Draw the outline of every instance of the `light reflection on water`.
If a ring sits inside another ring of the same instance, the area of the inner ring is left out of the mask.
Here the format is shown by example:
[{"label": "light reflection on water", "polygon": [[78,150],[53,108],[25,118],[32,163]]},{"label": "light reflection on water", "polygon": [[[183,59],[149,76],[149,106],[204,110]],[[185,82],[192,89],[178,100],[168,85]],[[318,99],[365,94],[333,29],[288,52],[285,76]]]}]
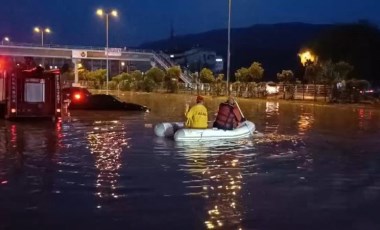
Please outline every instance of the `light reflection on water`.
[{"label": "light reflection on water", "polygon": [[[154,100],[148,94],[135,97],[135,101],[152,107],[152,113],[71,112],[71,116],[56,124],[48,122],[33,123],[0,121],[0,215],[4,216],[5,221],[0,223],[0,229],[12,226],[17,229],[25,229],[36,224],[32,217],[43,216],[38,221],[41,226],[58,226],[65,223],[70,227],[118,229],[119,225],[131,229],[163,229],[170,225],[174,229],[292,229],[302,228],[307,229],[333,229],[326,220],[331,218],[342,227],[348,226],[341,219],[345,216],[352,217],[358,210],[354,207],[369,208],[376,214],[379,208],[370,204],[380,201],[378,195],[380,180],[379,163],[379,111],[365,108],[306,105],[272,101],[266,102],[239,99],[239,104],[245,115],[264,135],[255,138],[223,142],[187,143],[177,143],[172,140],[154,137],[153,128],[155,123],[165,120],[178,121],[182,119],[184,103],[194,98],[189,96],[172,100],[171,95],[164,95],[169,111],[159,102],[162,98]],[[206,102],[211,118],[218,105],[224,98],[211,99],[206,97]],[[379,224],[370,214],[368,222],[370,226]],[[317,217],[319,213],[330,213],[325,215]],[[355,207],[349,205],[352,201]]]},{"label": "light reflection on water", "polygon": [[[179,148],[178,157],[186,159],[186,163],[180,166],[180,170],[189,173],[194,178],[189,181],[183,181],[188,191],[185,195],[192,196],[200,196],[204,197],[206,204],[204,208],[207,213],[206,218],[204,222],[207,229],[223,228],[228,227],[237,229],[241,227],[242,215],[244,211],[242,207],[242,198],[240,192],[242,188],[243,180],[244,168],[254,168],[253,163],[248,160],[256,155],[253,140],[239,140],[235,141],[231,141],[212,143],[198,143],[194,144],[182,143],[176,143]],[[240,162],[245,162],[245,166]]]},{"label": "light reflection on water", "polygon": [[299,135],[306,135],[306,133],[312,126],[314,121],[314,117],[313,114],[309,113],[302,113],[301,115],[300,113],[298,124],[298,131]]},{"label": "light reflection on water", "polygon": [[266,121],[264,133],[277,133],[278,131],[279,123],[278,125],[279,109],[279,102],[267,101],[265,105],[266,105],[265,109],[265,113]]},{"label": "light reflection on water", "polygon": [[99,171],[96,181],[96,187],[97,189],[96,196],[103,199],[113,198],[115,199],[119,198],[122,194],[117,194],[118,179],[119,175],[119,170],[122,166],[121,155],[123,148],[128,148],[128,141],[125,137],[125,131],[122,124],[118,121],[95,121],[93,125],[93,130],[88,132],[88,147],[95,160],[95,166]]}]

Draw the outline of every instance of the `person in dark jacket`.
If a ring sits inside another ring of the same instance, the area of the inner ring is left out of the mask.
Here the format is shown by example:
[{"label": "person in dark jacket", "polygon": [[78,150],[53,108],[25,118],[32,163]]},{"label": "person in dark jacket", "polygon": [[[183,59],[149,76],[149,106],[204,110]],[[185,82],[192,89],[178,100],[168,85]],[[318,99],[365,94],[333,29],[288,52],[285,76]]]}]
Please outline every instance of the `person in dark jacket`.
[{"label": "person in dark jacket", "polygon": [[237,127],[239,123],[245,121],[245,118],[243,118],[241,113],[237,106],[233,97],[231,96],[230,95],[227,101],[220,104],[219,108],[213,127],[220,129],[229,130],[231,130]]}]

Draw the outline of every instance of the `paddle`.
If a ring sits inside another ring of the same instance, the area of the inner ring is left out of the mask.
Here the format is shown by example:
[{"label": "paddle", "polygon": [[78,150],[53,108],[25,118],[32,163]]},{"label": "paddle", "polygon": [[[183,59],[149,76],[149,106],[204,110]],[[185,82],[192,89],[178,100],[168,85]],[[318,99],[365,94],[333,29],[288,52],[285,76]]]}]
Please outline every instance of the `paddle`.
[{"label": "paddle", "polygon": [[[240,107],[237,101],[234,99],[234,101],[236,104],[238,109],[242,116],[242,121],[246,121],[246,119],[240,108]],[[249,132],[253,135],[254,135],[254,132],[252,131]],[[243,124],[248,125],[246,123]]]},{"label": "paddle", "polygon": [[245,119],[246,121],[246,119],[242,111],[241,110],[239,104],[238,103],[234,98],[234,101],[239,111],[242,116],[242,119]]}]

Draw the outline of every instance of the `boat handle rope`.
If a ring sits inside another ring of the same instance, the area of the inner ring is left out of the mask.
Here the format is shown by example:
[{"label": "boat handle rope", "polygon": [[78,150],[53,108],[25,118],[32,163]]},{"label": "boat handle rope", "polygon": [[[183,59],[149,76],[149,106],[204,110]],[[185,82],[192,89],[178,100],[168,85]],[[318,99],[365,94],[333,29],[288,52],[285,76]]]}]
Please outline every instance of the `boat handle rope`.
[{"label": "boat handle rope", "polygon": [[201,132],[201,135],[199,139],[198,138],[198,142],[202,140],[203,134],[205,132]]},{"label": "boat handle rope", "polygon": [[253,136],[254,135],[253,131],[250,130],[249,127],[246,122],[244,124],[247,128],[248,129],[250,134]]}]

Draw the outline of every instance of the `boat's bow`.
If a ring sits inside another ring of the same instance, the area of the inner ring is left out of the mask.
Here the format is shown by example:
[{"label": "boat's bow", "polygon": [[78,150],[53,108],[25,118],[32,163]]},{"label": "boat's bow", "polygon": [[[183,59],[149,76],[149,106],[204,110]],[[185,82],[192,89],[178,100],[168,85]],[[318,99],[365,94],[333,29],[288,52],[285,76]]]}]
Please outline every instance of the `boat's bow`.
[{"label": "boat's bow", "polygon": [[164,123],[159,123],[155,125],[154,130],[156,136],[161,137],[173,137],[175,132],[178,130],[183,128],[184,127],[184,123],[182,122],[162,122]]}]

